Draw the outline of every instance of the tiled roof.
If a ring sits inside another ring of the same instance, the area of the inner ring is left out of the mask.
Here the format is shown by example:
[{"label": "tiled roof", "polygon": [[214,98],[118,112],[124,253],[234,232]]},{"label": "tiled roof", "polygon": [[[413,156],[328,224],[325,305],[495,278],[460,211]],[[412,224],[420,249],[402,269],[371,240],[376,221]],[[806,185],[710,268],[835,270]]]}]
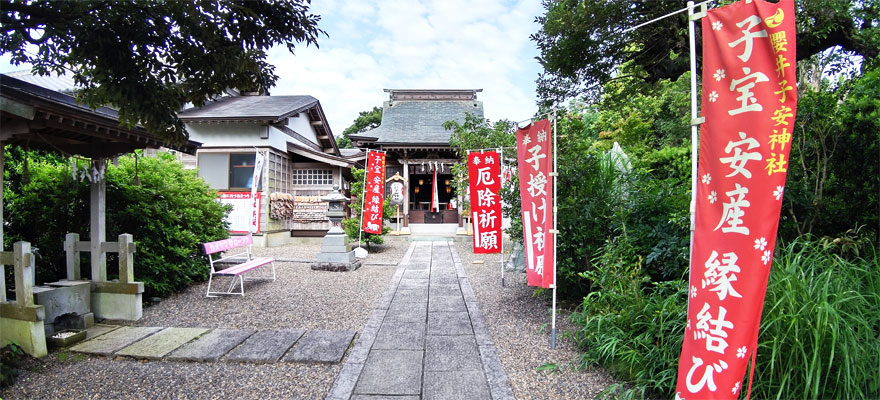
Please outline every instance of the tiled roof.
[{"label": "tiled roof", "polygon": [[314,106],[319,101],[311,96],[238,96],[224,97],[215,101],[208,103],[202,108],[190,108],[179,113],[179,117],[185,121],[210,120],[266,120],[277,121],[306,110]]},{"label": "tiled roof", "polygon": [[444,101],[432,100],[399,100],[397,101],[386,101],[383,106],[383,115],[381,125],[375,129],[356,135],[363,137],[377,137],[376,144],[390,144],[407,143],[448,145],[452,131],[446,129],[442,126],[444,122],[452,120],[460,123],[464,122],[466,112],[474,115],[479,118],[484,118],[482,102],[474,100],[463,101],[459,100]]}]

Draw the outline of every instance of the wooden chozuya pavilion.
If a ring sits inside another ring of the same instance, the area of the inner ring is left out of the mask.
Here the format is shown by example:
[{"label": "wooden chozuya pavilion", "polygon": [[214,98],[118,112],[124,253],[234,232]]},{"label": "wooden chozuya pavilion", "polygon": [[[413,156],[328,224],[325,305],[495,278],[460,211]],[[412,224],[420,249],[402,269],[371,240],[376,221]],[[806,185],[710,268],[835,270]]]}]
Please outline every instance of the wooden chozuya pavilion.
[{"label": "wooden chozuya pavilion", "polygon": [[[79,241],[79,235],[74,233],[58,238],[58,246],[64,246],[68,253],[67,280],[34,287],[34,270],[37,261],[28,242],[15,242],[12,251],[3,251],[3,201],[0,195],[0,266],[13,264],[15,281],[15,301],[7,301],[5,275],[0,273],[0,347],[14,341],[27,353],[37,357],[46,356],[46,335],[52,335],[57,317],[74,312],[79,318],[78,323],[88,326],[97,318],[136,320],[142,316],[143,283],[134,281],[133,269],[135,244],[131,235],[121,234],[118,242],[107,242],[105,220],[106,182],[102,173],[91,179],[89,240]],[[163,140],[138,127],[120,127],[116,110],[103,107],[94,110],[76,103],[74,97],[0,74],[0,193],[3,185],[3,145],[9,144],[90,158],[94,171],[103,171],[112,157],[139,149],[167,146]],[[108,252],[119,252],[119,281],[108,281],[106,258]],[[91,280],[81,280],[79,252],[90,252]],[[186,141],[170,148],[193,155],[200,142]],[[61,297],[82,299],[78,301],[53,301],[51,292],[56,290],[72,294]],[[44,304],[40,300],[41,295],[51,299]]]},{"label": "wooden chozuya pavilion", "polygon": [[[483,119],[483,103],[476,100],[476,94],[483,89],[385,89],[390,99],[384,103],[381,125],[375,129],[349,137],[356,146],[365,150],[372,149],[387,151],[386,178],[399,172],[407,181],[403,205],[403,216],[404,232],[457,232],[463,225],[458,206],[464,193],[456,193],[451,184],[453,178],[451,166],[461,160],[450,146],[451,131],[444,128],[442,123],[453,120],[463,124],[467,113]],[[439,212],[431,209],[434,170],[437,174],[437,191],[439,202]],[[443,224],[443,226],[427,226],[422,224]],[[391,192],[386,186],[386,194]]]}]

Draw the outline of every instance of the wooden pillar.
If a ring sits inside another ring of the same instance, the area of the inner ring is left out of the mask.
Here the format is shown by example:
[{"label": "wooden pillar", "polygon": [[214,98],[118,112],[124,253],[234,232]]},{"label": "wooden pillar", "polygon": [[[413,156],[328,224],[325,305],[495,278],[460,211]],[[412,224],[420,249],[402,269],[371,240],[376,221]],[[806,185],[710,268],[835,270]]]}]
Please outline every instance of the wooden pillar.
[{"label": "wooden pillar", "polygon": [[[106,179],[95,179],[90,186],[90,235],[91,277],[91,281],[107,281],[106,262],[106,255],[102,249],[102,245],[106,240],[106,225],[105,221],[106,205]],[[95,163],[96,168],[101,172],[105,167],[105,159],[97,159]]]},{"label": "wooden pillar", "polygon": [[135,247],[132,234],[122,234],[118,236],[118,243],[119,249],[118,253],[119,261],[119,281],[122,283],[130,283],[134,282],[133,269],[133,263]]},{"label": "wooden pillar", "polygon": [[407,159],[401,159],[400,161],[403,165],[404,177],[406,184],[406,189],[404,190],[403,219],[403,226],[408,228],[408,219],[410,198],[409,193],[411,189],[411,182],[409,178],[409,164]]},{"label": "wooden pillar", "polygon": [[81,264],[80,253],[77,249],[77,244],[80,239],[79,234],[73,233],[68,233],[65,237],[64,248],[66,255],[66,262],[67,280],[81,280]]}]

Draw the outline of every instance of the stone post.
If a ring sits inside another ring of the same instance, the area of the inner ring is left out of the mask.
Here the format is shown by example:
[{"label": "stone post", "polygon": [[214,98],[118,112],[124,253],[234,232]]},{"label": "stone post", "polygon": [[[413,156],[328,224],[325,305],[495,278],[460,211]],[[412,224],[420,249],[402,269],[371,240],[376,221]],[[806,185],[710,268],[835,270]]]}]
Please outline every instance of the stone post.
[{"label": "stone post", "polygon": [[[106,255],[101,245],[106,241],[106,225],[105,221],[106,209],[106,179],[102,178],[100,179],[94,179],[90,186],[90,241],[91,247],[90,251],[91,261],[91,280],[97,282],[102,282],[107,281],[106,262]],[[103,159],[97,159],[95,162],[95,168],[99,171],[103,171],[107,162]]]},{"label": "stone post", "polygon": [[34,271],[34,267],[35,261],[31,249],[30,243],[21,241],[15,243],[13,247],[14,258],[16,301],[18,306],[25,307],[34,305],[33,299]]},{"label": "stone post", "polygon": [[122,234],[118,236],[119,253],[118,251],[119,263],[119,281],[122,283],[130,283],[134,282],[133,269],[135,245],[132,234]]},{"label": "stone post", "polygon": [[67,280],[81,280],[81,264],[80,253],[77,249],[77,244],[79,241],[79,234],[73,233],[68,233],[65,237],[64,248],[66,256]]}]

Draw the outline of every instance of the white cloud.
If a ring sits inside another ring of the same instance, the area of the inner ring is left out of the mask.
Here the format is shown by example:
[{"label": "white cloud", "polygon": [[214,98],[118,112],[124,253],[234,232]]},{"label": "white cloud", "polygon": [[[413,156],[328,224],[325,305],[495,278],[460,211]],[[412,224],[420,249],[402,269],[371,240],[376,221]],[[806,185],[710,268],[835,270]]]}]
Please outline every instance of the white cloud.
[{"label": "white cloud", "polygon": [[538,2],[524,0],[517,2],[492,2],[479,0],[387,1],[375,7],[356,0],[335,0],[313,5],[313,11],[322,15],[322,27],[331,37],[319,39],[320,49],[299,48],[293,57],[282,49],[272,49],[270,61],[276,64],[276,72],[281,78],[273,94],[311,94],[321,101],[334,133],[339,134],[356,118],[357,113],[382,104],[387,97],[382,88],[483,88],[478,98],[484,102],[486,117],[494,120],[527,118],[535,112],[535,80],[540,69],[535,57],[538,51],[528,37],[539,28],[532,21],[542,10]]}]

